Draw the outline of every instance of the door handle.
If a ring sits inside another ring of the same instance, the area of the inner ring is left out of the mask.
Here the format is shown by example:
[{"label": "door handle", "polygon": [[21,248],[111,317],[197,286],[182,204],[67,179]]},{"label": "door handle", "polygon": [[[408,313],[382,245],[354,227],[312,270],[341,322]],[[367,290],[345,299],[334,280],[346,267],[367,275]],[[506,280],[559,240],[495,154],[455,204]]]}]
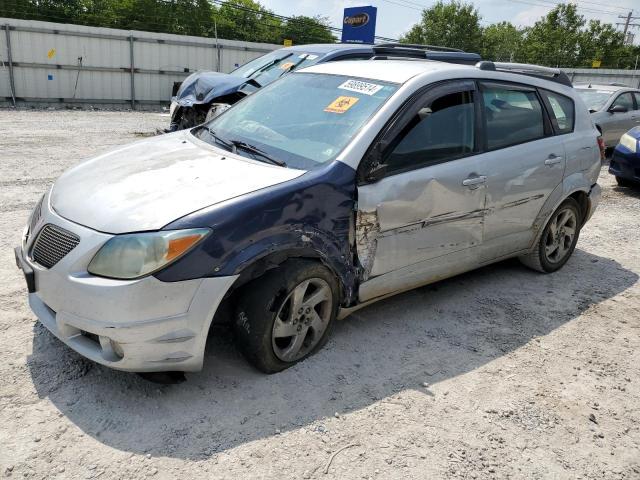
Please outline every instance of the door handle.
[{"label": "door handle", "polygon": [[558,164],[562,161],[563,157],[555,155],[556,154],[551,154],[544,162],[545,165],[550,166],[557,164]]},{"label": "door handle", "polygon": [[486,181],[486,176],[476,176],[478,177],[473,177],[463,180],[462,185],[465,186],[473,186],[481,184],[484,184]]}]

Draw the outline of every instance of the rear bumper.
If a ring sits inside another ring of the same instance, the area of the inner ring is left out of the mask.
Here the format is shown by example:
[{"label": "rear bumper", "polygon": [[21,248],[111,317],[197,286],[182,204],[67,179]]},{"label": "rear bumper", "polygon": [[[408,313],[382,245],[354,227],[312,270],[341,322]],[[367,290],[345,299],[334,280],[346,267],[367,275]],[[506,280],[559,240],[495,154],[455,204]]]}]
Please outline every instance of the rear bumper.
[{"label": "rear bumper", "polygon": [[601,198],[602,192],[600,185],[596,183],[592,187],[588,195],[589,199],[589,210],[585,218],[584,223],[586,223],[592,216],[600,202]]},{"label": "rear bumper", "polygon": [[630,152],[627,153],[622,151],[617,147],[610,162],[609,173],[615,176],[640,183],[640,155]]}]

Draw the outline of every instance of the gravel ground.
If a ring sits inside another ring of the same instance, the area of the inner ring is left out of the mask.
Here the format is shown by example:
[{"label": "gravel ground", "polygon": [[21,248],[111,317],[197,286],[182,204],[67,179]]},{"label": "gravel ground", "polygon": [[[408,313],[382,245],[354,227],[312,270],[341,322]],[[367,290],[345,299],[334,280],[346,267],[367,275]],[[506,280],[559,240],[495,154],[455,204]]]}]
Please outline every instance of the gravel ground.
[{"label": "gravel ground", "polygon": [[27,306],[25,284],[14,264],[11,247],[17,244],[31,208],[48,185],[68,167],[111,146],[126,143],[166,125],[169,118],[156,113],[0,110],[0,349],[0,475],[21,478],[279,478],[365,479],[412,478],[578,478],[599,479],[640,478],[640,283],[640,253],[637,240],[640,229],[640,190],[619,189],[603,169],[601,181],[605,192],[599,209],[583,232],[573,257],[562,270],[549,276],[533,273],[511,260],[385,300],[360,311],[337,325],[327,346],[317,355],[282,373],[268,377],[253,370],[236,351],[228,332],[219,329],[210,339],[204,370],[178,385],[159,385],[85,361],[38,325]]}]

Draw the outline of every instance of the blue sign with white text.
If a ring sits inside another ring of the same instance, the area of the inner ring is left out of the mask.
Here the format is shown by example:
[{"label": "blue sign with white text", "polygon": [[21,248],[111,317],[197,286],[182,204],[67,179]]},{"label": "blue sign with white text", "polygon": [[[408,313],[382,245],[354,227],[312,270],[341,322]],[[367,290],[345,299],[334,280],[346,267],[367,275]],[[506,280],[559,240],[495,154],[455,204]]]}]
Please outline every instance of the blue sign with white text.
[{"label": "blue sign with white text", "polygon": [[367,43],[374,44],[376,22],[377,8],[372,6],[364,6],[358,7],[345,8],[344,12],[342,30],[342,43]]}]

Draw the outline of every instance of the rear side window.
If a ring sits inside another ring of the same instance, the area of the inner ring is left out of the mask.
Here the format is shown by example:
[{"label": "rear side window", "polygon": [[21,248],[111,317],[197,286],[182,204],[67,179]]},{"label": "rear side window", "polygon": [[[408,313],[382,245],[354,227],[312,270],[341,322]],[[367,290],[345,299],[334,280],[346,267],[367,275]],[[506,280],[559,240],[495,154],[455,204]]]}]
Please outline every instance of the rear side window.
[{"label": "rear side window", "polygon": [[640,109],[640,93],[634,92],[634,96],[636,101],[636,109]]},{"label": "rear side window", "polygon": [[484,114],[486,121],[486,136],[488,149],[502,148],[542,138],[545,134],[543,112],[542,107],[535,92],[527,90],[520,90],[490,85],[492,86],[484,86],[482,91],[484,106]]},{"label": "rear side window", "polygon": [[575,107],[572,99],[563,95],[557,93],[544,90],[541,90],[541,94],[547,100],[551,110],[550,115],[555,131],[560,134],[571,133],[574,129]]}]

